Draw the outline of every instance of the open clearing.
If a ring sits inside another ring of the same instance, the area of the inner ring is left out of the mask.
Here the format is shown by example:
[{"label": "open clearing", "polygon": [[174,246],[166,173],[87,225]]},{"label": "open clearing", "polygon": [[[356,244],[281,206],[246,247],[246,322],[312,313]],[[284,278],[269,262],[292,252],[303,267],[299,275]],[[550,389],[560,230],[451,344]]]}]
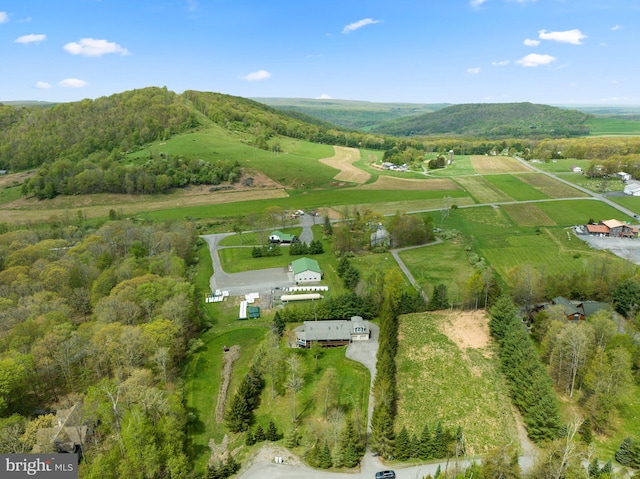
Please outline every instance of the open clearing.
[{"label": "open clearing", "polygon": [[502,206],[504,210],[514,222],[521,226],[556,226],[556,223],[543,212],[537,205],[529,203],[530,204],[516,204],[504,205]]},{"label": "open clearing", "polygon": [[449,179],[442,178],[440,179],[407,179],[381,175],[375,182],[358,187],[358,189],[381,190],[411,190],[415,191],[424,190],[455,190],[460,188],[456,183]]},{"label": "open clearing", "polygon": [[123,215],[130,215],[148,211],[174,209],[197,206],[257,200],[266,200],[289,197],[286,191],[278,184],[260,173],[251,171],[244,176],[254,178],[254,187],[243,186],[241,183],[233,185],[233,190],[215,190],[216,186],[209,185],[191,186],[168,194],[148,195],[100,194],[69,196],[60,196],[50,200],[39,200],[32,198],[23,198],[6,204],[0,209],[3,220],[15,222],[45,220],[56,218],[65,218],[71,211],[82,210],[86,218],[107,217],[111,209]]},{"label": "open clearing", "polygon": [[507,173],[527,171],[531,171],[527,166],[510,157],[498,156],[493,156],[471,155],[471,165],[476,172],[480,174],[488,174]]},{"label": "open clearing", "polygon": [[481,311],[467,312],[453,311],[440,313],[422,313],[402,316],[400,326],[400,346],[397,359],[398,369],[398,383],[403,385],[398,404],[398,427],[406,426],[410,432],[419,436],[426,420],[432,432],[440,420],[445,428],[454,429],[462,426],[467,446],[467,454],[473,456],[484,452],[503,443],[505,437],[517,437],[516,422],[511,409],[507,386],[500,373],[497,355],[493,354],[493,342],[489,339],[487,314]]},{"label": "open clearing", "polygon": [[488,181],[484,177],[478,176],[466,176],[464,177],[457,177],[456,181],[471,195],[480,203],[489,203],[513,201],[513,199]]},{"label": "open clearing", "polygon": [[371,175],[363,170],[352,164],[360,159],[360,151],[354,148],[338,146],[334,146],[335,154],[333,157],[320,159],[320,162],[333,168],[340,170],[338,174],[334,176],[334,180],[354,183],[363,184],[370,179]]},{"label": "open clearing", "polygon": [[561,182],[542,174],[534,173],[536,174],[517,175],[518,179],[542,192],[552,198],[586,197],[586,194]]},{"label": "open clearing", "polygon": [[0,188],[9,187],[14,185],[23,183],[25,180],[33,176],[36,170],[31,170],[12,174],[0,175]]}]

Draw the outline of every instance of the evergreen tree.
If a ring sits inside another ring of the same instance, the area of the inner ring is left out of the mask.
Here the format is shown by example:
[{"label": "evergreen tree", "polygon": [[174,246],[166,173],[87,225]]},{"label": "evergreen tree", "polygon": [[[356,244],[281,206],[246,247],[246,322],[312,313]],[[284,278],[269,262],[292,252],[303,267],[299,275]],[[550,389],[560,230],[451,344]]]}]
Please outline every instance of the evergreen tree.
[{"label": "evergreen tree", "polygon": [[281,338],[283,335],[284,331],[286,327],[286,324],[284,320],[278,311],[277,310],[274,316],[272,326],[272,330],[277,336]]},{"label": "evergreen tree", "polygon": [[432,438],[431,433],[429,429],[428,423],[426,423],[422,431],[419,442],[419,453],[418,457],[423,460],[428,460],[433,458],[432,443]]},{"label": "evergreen tree", "polygon": [[351,266],[351,263],[349,258],[345,255],[343,255],[340,260],[337,266],[336,270],[339,276],[342,277],[345,273]]},{"label": "evergreen tree", "polygon": [[309,254],[314,255],[320,254],[324,253],[323,243],[319,240],[312,240],[310,244],[309,245]]},{"label": "evergreen tree", "polygon": [[597,479],[600,475],[601,471],[600,470],[598,458],[594,456],[590,463],[589,462],[588,471],[588,477],[591,478]]},{"label": "evergreen tree", "polygon": [[264,431],[261,425],[259,423],[256,428],[256,430],[254,436],[256,443],[265,441],[266,440],[266,436]]},{"label": "evergreen tree", "polygon": [[247,429],[245,440],[245,445],[250,446],[254,445],[256,443],[255,438],[253,432],[251,428]]},{"label": "evergreen tree", "polygon": [[610,458],[602,469],[601,468],[600,474],[605,476],[605,477],[609,478],[613,472],[613,468],[612,461]]},{"label": "evergreen tree", "polygon": [[300,437],[299,436],[297,429],[294,427],[287,431],[287,432],[284,439],[285,445],[288,449],[292,449],[298,446]]},{"label": "evergreen tree", "polygon": [[381,402],[374,407],[371,423],[372,432],[371,433],[372,449],[381,456],[388,459],[393,456],[395,449],[394,445],[395,441],[395,437],[393,427],[393,421],[385,403]]},{"label": "evergreen tree", "polygon": [[395,446],[395,459],[402,461],[406,461],[411,455],[411,444],[409,435],[407,430],[404,426],[400,431],[396,437]]},{"label": "evergreen tree", "polygon": [[272,419],[270,421],[265,435],[267,440],[271,441],[273,442],[278,440],[279,438],[279,434],[275,425]]},{"label": "evergreen tree", "polygon": [[579,431],[583,442],[588,445],[592,442],[593,436],[591,422],[590,418],[586,418],[583,422],[581,426]]},{"label": "evergreen tree", "polygon": [[236,433],[246,431],[253,419],[253,414],[247,403],[246,399],[242,396],[236,393],[233,397],[229,408],[225,414],[225,424],[230,431]]},{"label": "evergreen tree", "polygon": [[618,449],[615,454],[615,458],[622,466],[636,467],[640,467],[640,448],[631,437],[626,437],[623,441]]},{"label": "evergreen tree", "polygon": [[441,310],[448,309],[450,305],[449,303],[447,289],[446,285],[441,283],[434,286],[431,298],[429,300],[427,307],[429,311]]},{"label": "evergreen tree", "polygon": [[327,214],[324,218],[324,234],[327,236],[331,236],[333,233],[331,222],[328,215]]},{"label": "evergreen tree", "polygon": [[432,449],[434,458],[442,458],[446,457],[446,448],[445,435],[441,421],[440,420],[437,424],[433,437],[432,442]]},{"label": "evergreen tree", "polygon": [[332,461],[331,452],[328,445],[328,441],[325,441],[324,446],[320,452],[318,464],[320,468],[327,469],[332,467]]},{"label": "evergreen tree", "polygon": [[[345,422],[345,425],[341,433],[339,444],[340,455],[342,460],[342,465],[351,468],[356,466],[360,462],[359,445],[358,447],[359,440],[352,420],[348,417]],[[340,464],[333,463],[336,467],[340,467]]]}]

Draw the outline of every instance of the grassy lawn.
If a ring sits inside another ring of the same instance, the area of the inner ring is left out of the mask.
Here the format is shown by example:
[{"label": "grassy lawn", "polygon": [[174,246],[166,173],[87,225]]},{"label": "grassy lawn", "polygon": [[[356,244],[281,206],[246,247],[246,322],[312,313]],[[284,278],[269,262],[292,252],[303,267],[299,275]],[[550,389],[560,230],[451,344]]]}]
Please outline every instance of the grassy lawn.
[{"label": "grassy lawn", "polygon": [[619,420],[616,425],[616,430],[608,437],[595,437],[595,441],[599,455],[602,457],[613,457],[623,440],[627,437],[632,437],[637,438],[640,430],[640,385],[636,384],[630,388],[627,394],[621,401],[622,405],[619,412]]},{"label": "grassy lawn", "polygon": [[[499,361],[492,342],[482,345],[464,345],[456,337],[460,332],[456,330],[456,313],[449,315],[425,313],[401,316],[400,333],[401,340],[397,358],[397,382],[401,385],[398,409],[397,429],[406,426],[409,431],[419,436],[426,421],[433,432],[438,420],[442,420],[443,426],[455,430],[459,425],[463,429],[468,453],[472,456],[483,453],[492,448],[504,443],[505,439],[517,437],[515,422],[511,409],[508,388],[500,372]],[[480,324],[475,324],[473,329],[480,328]]]},{"label": "grassy lawn", "polygon": [[564,159],[560,159],[558,160],[552,160],[540,163],[532,163],[531,166],[552,173],[570,173],[576,176],[583,176],[579,173],[572,173],[570,169],[574,166],[580,167],[584,170],[586,170],[590,164],[592,160]]},{"label": "grassy lawn", "polygon": [[215,410],[218,392],[221,382],[221,375],[223,360],[223,346],[239,345],[241,357],[234,365],[233,378],[229,390],[229,394],[233,394],[242,377],[247,373],[252,362],[253,356],[259,344],[266,332],[266,328],[245,327],[220,333],[211,330],[200,337],[206,343],[200,350],[191,357],[185,369],[185,383],[184,390],[186,405],[190,413],[195,415],[196,421],[190,426],[189,431],[191,453],[195,460],[197,469],[204,470],[209,456],[208,440],[212,437],[219,444],[226,431],[222,424],[217,423],[215,417]]},{"label": "grassy lawn", "polygon": [[300,236],[303,227],[285,228],[274,227],[264,231],[265,233],[252,232],[242,233],[241,235],[235,234],[224,238],[219,242],[219,246],[252,246],[261,244],[261,240],[260,238],[261,234],[265,235],[267,239],[270,232],[276,230],[297,236]]},{"label": "grassy lawn", "polygon": [[230,247],[222,249],[218,252],[223,270],[227,273],[235,273],[254,270],[258,270],[270,268],[285,267],[295,258],[288,254],[288,246],[280,246],[281,255],[277,256],[252,258],[252,248],[248,247]]},{"label": "grassy lawn", "polygon": [[407,250],[400,253],[400,257],[408,268],[423,291],[430,295],[435,285],[442,283],[447,286],[450,298],[454,303],[460,300],[469,277],[473,274],[474,269],[469,262],[462,242],[448,242],[439,244]]},{"label": "grassy lawn", "polygon": [[524,179],[527,175],[523,175],[520,177],[508,174],[500,174],[496,175],[489,175],[484,178],[507,195],[517,201],[528,200],[544,199],[548,198],[547,194],[529,185]]},{"label": "grassy lawn", "polygon": [[[640,197],[627,196],[623,196],[617,197],[610,197],[611,200],[637,213],[640,213]],[[637,222],[637,219],[632,221]]]},{"label": "grassy lawn", "polygon": [[[477,173],[471,165],[471,160],[469,155],[455,155],[453,164],[443,169],[429,170],[429,172],[432,176],[439,177],[452,177],[464,175],[473,175]],[[438,155],[433,155],[434,159]]]}]

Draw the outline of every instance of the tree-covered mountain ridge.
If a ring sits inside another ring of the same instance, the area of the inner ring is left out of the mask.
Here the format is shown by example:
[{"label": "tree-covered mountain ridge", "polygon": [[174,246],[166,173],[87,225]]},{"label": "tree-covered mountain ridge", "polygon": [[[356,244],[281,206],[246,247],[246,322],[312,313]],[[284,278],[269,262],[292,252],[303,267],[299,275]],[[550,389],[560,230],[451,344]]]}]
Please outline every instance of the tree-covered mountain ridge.
[{"label": "tree-covered mountain ridge", "polygon": [[534,138],[578,136],[589,134],[589,129],[585,122],[592,116],[583,112],[544,105],[522,102],[524,103],[485,103],[453,105],[430,113],[393,120],[372,129],[372,133],[405,136],[460,135],[490,138],[524,137]]},{"label": "tree-covered mountain ridge", "polygon": [[319,141],[327,140],[326,132],[337,127],[299,113],[294,116],[279,112],[266,105],[245,98],[217,93],[190,91],[178,94],[165,88],[150,87],[124,92],[93,100],[87,99],[78,102],[62,103],[45,108],[41,106],[17,106],[0,104],[0,169],[19,170],[38,166],[64,158],[76,162],[96,155],[114,158],[153,142],[204,126],[212,122],[230,130],[242,130],[250,133],[256,138],[267,139],[274,134]]}]

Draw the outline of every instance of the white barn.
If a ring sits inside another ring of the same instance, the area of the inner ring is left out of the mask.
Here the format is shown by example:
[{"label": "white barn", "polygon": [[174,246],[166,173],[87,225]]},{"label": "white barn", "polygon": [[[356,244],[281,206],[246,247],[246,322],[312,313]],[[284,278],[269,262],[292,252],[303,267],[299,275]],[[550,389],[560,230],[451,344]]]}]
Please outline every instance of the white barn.
[{"label": "white barn", "polygon": [[631,183],[626,184],[624,188],[624,193],[625,195],[634,196],[640,196],[640,183],[635,182],[631,182]]},{"label": "white barn", "polygon": [[317,261],[309,258],[303,257],[292,262],[291,266],[296,284],[303,283],[318,282],[322,280],[323,273],[322,272]]}]

